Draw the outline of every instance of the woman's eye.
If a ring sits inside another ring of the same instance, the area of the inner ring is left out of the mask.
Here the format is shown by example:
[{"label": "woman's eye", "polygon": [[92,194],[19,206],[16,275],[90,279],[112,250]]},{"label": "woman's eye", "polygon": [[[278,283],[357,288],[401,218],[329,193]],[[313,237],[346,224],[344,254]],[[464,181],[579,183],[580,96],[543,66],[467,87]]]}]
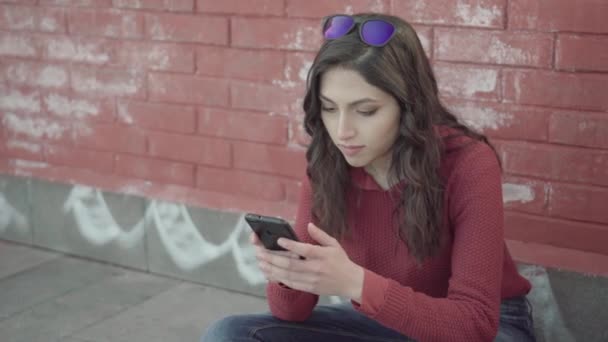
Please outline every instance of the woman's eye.
[{"label": "woman's eye", "polygon": [[322,109],[321,107],[322,111],[328,112],[332,112],[335,111],[335,108],[327,107],[322,107]]},{"label": "woman's eye", "polygon": [[359,110],[358,113],[365,116],[370,116],[376,113],[377,109],[372,110],[368,111]]}]

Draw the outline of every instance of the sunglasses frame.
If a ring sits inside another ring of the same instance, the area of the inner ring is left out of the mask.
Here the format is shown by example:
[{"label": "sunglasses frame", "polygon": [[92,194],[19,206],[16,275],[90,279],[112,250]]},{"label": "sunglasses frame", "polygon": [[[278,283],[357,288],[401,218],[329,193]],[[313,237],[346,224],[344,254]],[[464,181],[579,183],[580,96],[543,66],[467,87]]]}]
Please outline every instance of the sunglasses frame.
[{"label": "sunglasses frame", "polygon": [[[394,24],[388,21],[382,19],[370,18],[364,20],[359,22],[356,17],[346,14],[335,14],[333,15],[327,16],[322,19],[322,33],[325,40],[336,40],[341,38],[345,36],[351,32],[355,26],[358,26],[358,31],[361,41],[371,46],[378,47],[382,47],[388,44],[395,34],[397,30]],[[378,21],[389,24],[394,29],[390,36],[383,44],[371,44],[364,39],[362,31],[365,24],[371,21]],[[353,21],[350,28],[342,35],[336,38],[326,38],[325,33],[327,26],[331,19],[336,17],[347,17],[352,19]]]}]

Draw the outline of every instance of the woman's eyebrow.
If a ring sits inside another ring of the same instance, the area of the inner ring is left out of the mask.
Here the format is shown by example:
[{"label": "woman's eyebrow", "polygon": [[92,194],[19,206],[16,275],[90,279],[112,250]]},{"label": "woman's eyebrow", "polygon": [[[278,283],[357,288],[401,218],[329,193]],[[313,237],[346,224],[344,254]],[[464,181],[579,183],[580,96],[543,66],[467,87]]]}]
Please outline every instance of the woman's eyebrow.
[{"label": "woman's eyebrow", "polygon": [[[357,105],[360,104],[368,102],[380,102],[377,100],[372,98],[366,97],[352,102],[347,105],[350,107],[352,107]],[[335,102],[322,94],[320,94],[320,98],[326,101],[333,103],[335,103]]]}]

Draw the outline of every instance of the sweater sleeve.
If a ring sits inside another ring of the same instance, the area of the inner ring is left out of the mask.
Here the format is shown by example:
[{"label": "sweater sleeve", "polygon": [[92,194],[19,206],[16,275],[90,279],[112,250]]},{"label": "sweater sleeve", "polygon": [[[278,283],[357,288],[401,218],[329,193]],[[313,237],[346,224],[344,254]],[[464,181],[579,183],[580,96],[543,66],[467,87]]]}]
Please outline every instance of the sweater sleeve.
[{"label": "sweater sleeve", "polygon": [[453,235],[450,277],[447,296],[443,298],[434,298],[365,269],[361,304],[351,302],[356,309],[386,326],[398,331],[411,338],[421,341],[491,341],[495,338],[498,328],[504,245],[502,188],[500,168],[494,153],[486,144],[473,144],[456,163],[446,186],[448,194],[448,213]]},{"label": "sweater sleeve", "polygon": [[[274,282],[269,282],[266,287],[266,291],[269,307],[272,314],[279,319],[290,321],[304,321],[311,315],[312,311],[319,299],[318,295],[289,288],[285,285]],[[305,176],[302,182],[296,220],[294,230],[300,241],[313,244],[318,244],[308,235],[307,224],[311,222],[312,196],[311,186],[308,177]]]}]

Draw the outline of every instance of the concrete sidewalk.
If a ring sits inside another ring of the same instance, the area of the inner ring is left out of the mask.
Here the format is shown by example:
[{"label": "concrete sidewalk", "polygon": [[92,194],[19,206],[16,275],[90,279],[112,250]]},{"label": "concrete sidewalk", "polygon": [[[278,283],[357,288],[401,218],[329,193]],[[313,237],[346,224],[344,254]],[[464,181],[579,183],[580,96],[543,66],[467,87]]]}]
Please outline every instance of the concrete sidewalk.
[{"label": "concrete sidewalk", "polygon": [[228,314],[265,311],[267,307],[264,299],[159,276],[41,250],[21,245],[0,241],[0,340],[4,342],[52,342],[56,341],[77,342],[110,342],[198,341],[203,330],[213,321]]}]

